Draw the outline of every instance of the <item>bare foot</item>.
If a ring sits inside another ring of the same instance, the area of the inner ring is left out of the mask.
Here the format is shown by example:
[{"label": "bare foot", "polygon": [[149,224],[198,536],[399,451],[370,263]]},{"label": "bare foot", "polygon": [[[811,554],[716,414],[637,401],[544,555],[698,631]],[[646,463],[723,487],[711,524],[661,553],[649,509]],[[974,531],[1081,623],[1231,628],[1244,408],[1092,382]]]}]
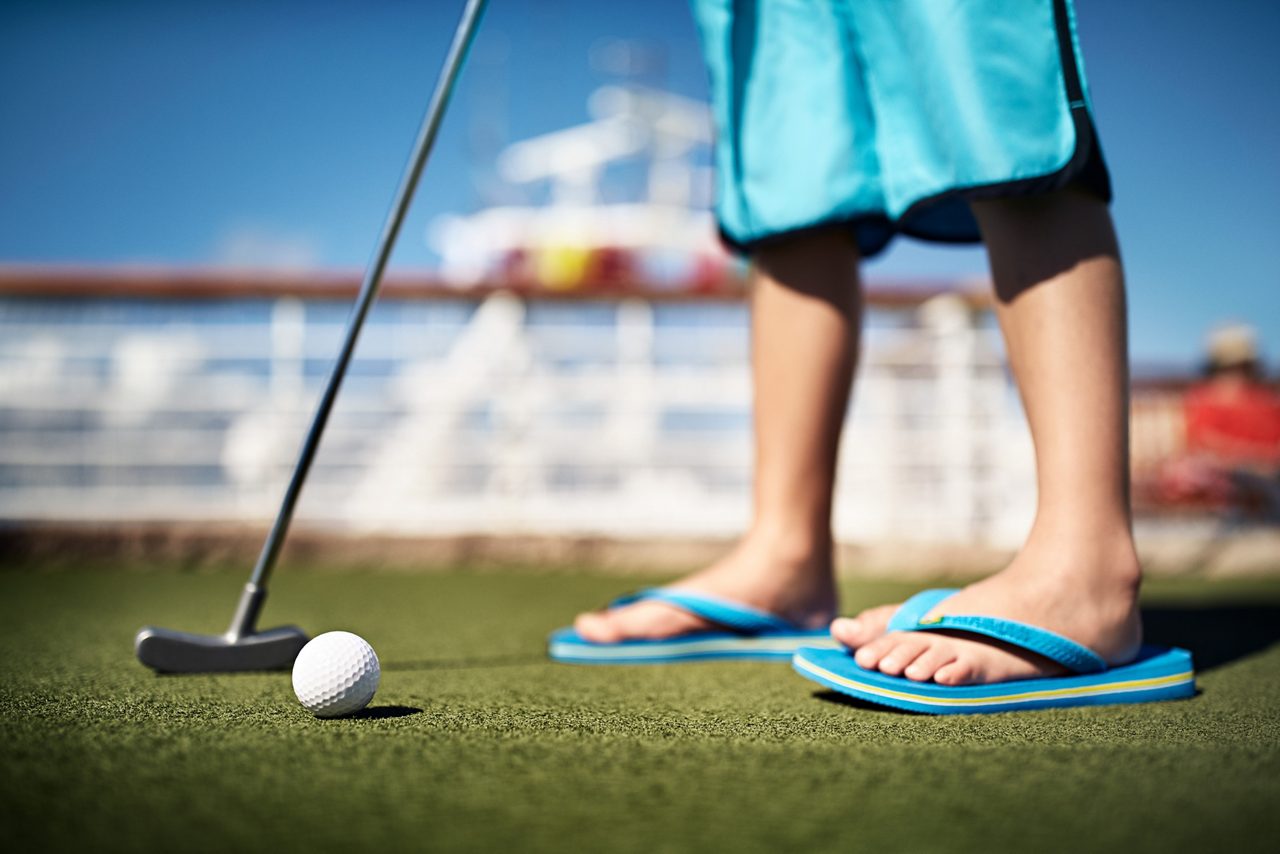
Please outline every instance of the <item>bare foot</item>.
[{"label": "bare foot", "polygon": [[[1141,573],[1131,543],[1126,540],[1104,548],[1093,544],[1071,549],[1029,545],[1006,570],[962,590],[928,615],[986,615],[1019,621],[1054,631],[1088,647],[1113,665],[1129,662],[1136,655],[1141,642],[1141,624],[1136,602]],[[855,652],[858,665],[894,676],[947,685],[982,684],[1066,673],[1062,667],[1036,655],[987,638],[948,632],[886,632],[887,623],[897,608],[896,604],[866,610],[853,619],[843,618],[833,621],[831,634]]]},{"label": "bare foot", "polygon": [[[836,596],[831,565],[829,545],[821,548],[788,547],[763,535],[748,535],[725,557],[711,566],[669,586],[676,589],[706,594],[754,607],[782,617],[804,628],[818,628],[827,624],[836,612]],[[621,607],[579,614],[573,627],[584,640],[599,643],[612,643],[629,639],[661,639],[713,628],[714,624],[668,604],[651,601],[643,601]]]}]

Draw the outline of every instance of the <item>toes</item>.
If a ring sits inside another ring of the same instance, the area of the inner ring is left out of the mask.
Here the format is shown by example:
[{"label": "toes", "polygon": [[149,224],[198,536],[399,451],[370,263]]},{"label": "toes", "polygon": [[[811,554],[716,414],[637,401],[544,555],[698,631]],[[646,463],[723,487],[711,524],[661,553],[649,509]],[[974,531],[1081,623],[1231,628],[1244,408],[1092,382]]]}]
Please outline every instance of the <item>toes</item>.
[{"label": "toes", "polygon": [[939,671],[956,660],[955,650],[946,644],[934,642],[904,669],[903,675],[914,681],[924,682],[934,678]]},{"label": "toes", "polygon": [[877,668],[881,659],[897,644],[897,637],[885,635],[859,647],[854,654],[855,660],[861,667],[871,670]]},{"label": "toes", "polygon": [[621,639],[621,634],[615,626],[610,614],[602,612],[590,612],[580,614],[575,618],[573,626],[578,635],[586,641],[594,643],[614,643]]},{"label": "toes", "polygon": [[674,609],[664,604],[652,602],[643,602],[610,613],[610,617],[622,638],[643,638],[660,639],[687,633],[707,627],[705,621],[686,612]]},{"label": "toes", "polygon": [[900,676],[914,660],[929,648],[931,639],[917,635],[904,634],[890,636],[898,641],[882,656],[877,666],[882,673],[893,676]]},{"label": "toes", "polygon": [[642,602],[609,610],[581,613],[575,618],[573,626],[578,635],[587,642],[609,644],[635,638],[660,639],[694,631],[708,627],[704,621],[685,612],[674,609],[660,603]]},{"label": "toes", "polygon": [[939,668],[933,676],[935,682],[941,685],[954,686],[974,684],[980,681],[980,674],[973,663],[962,660],[955,660]]},{"label": "toes", "polygon": [[854,618],[841,617],[834,620],[830,626],[830,632],[835,639],[847,647],[856,649],[863,644],[861,622]]},{"label": "toes", "polygon": [[853,649],[859,648],[885,635],[888,622],[897,609],[898,605],[888,605],[865,610],[853,618],[838,618],[831,625],[831,633],[839,642]]},{"label": "toes", "polygon": [[983,681],[984,675],[978,663],[963,657],[948,638],[921,634],[896,632],[881,637],[859,648],[855,653],[855,659],[860,666],[869,670],[877,670],[891,676],[903,676],[914,681],[933,681],[942,685],[967,685]]}]

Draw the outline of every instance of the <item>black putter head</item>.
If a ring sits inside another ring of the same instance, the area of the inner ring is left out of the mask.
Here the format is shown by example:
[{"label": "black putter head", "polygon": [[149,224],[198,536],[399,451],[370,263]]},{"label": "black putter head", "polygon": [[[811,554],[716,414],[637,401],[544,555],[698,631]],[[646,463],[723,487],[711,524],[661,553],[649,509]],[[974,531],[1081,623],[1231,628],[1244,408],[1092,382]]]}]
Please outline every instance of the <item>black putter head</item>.
[{"label": "black putter head", "polygon": [[189,673],[276,670],[290,668],[301,649],[309,640],[308,635],[296,626],[285,626],[258,632],[255,627],[266,596],[266,589],[251,580],[245,587],[228,631],[221,635],[204,635],[153,627],[142,628],[135,637],[135,654],[143,664],[161,673]]},{"label": "black putter head", "polygon": [[295,626],[286,626],[236,637],[229,635],[203,635],[152,627],[143,628],[135,637],[135,653],[143,664],[161,673],[187,673],[276,670],[290,668],[301,649],[310,640],[304,631]]}]

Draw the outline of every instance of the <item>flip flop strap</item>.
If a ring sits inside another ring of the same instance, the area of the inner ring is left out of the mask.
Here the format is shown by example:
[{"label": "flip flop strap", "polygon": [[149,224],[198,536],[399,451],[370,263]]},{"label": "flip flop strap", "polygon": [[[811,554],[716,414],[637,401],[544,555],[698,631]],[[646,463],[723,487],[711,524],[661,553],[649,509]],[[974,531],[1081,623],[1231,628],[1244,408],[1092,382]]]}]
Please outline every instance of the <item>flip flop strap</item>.
[{"label": "flip flop strap", "polygon": [[1088,648],[1052,631],[1016,621],[979,615],[950,615],[928,618],[927,614],[958,591],[953,589],[925,590],[905,602],[887,624],[890,631],[922,631],[953,630],[986,636],[1041,655],[1077,673],[1094,673],[1108,669],[1105,660]]},{"label": "flip flop strap", "polygon": [[708,621],[740,633],[752,635],[770,631],[795,630],[799,627],[778,616],[752,607],[711,596],[666,588],[649,588],[620,598],[611,603],[610,608],[619,607],[641,601],[658,601],[678,608]]}]

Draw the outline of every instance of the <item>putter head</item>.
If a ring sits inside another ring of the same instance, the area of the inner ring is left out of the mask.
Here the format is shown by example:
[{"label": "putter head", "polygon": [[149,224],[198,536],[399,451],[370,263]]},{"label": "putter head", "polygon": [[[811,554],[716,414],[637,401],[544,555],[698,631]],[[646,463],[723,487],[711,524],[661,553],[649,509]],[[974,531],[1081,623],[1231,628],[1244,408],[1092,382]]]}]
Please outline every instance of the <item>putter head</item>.
[{"label": "putter head", "polygon": [[295,626],[286,626],[235,637],[229,635],[202,635],[152,627],[143,628],[135,637],[135,653],[142,663],[160,673],[188,673],[277,670],[290,668],[301,649],[310,640],[304,631]]}]

